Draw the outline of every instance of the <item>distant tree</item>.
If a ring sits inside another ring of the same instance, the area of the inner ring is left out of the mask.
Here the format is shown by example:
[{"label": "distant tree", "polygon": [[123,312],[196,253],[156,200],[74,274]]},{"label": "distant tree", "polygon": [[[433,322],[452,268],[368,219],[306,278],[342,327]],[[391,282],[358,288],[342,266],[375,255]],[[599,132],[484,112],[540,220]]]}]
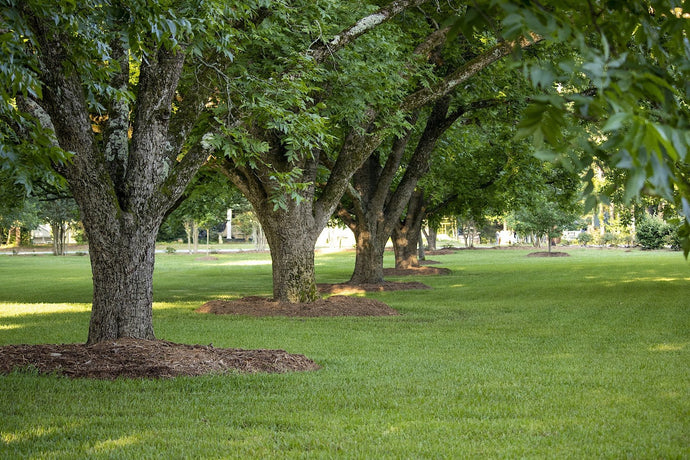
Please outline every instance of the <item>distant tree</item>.
[{"label": "distant tree", "polygon": [[68,230],[73,223],[79,220],[79,211],[76,203],[72,197],[62,195],[55,193],[50,193],[45,195],[38,200],[38,210],[40,218],[49,224],[51,228],[53,252],[54,255],[64,255],[67,242]]},{"label": "distant tree", "polygon": [[545,201],[541,203],[535,203],[535,207],[520,210],[515,212],[506,219],[508,226],[513,229],[519,234],[532,236],[535,246],[540,246],[540,241],[545,237],[547,241],[548,251],[551,252],[553,239],[560,237],[567,226],[573,223],[576,218],[576,215],[563,209],[555,202]]},{"label": "distant tree", "polygon": [[640,221],[636,227],[636,241],[642,248],[648,250],[659,249],[672,242],[672,236],[676,229],[671,225],[663,220],[661,217],[647,214]]},{"label": "distant tree", "polygon": [[206,230],[207,245],[211,229],[225,222],[228,208],[240,211],[250,208],[248,203],[236,187],[228,187],[225,179],[217,170],[204,167],[194,179],[181,198],[174,211],[166,217],[166,221],[184,227],[187,233],[188,243],[193,246],[193,252],[198,252],[198,232],[200,228]]},{"label": "distant tree", "polygon": [[22,185],[15,182],[15,177],[7,171],[0,170],[0,240],[4,244],[18,246],[29,241],[30,230],[34,229],[40,224],[39,220],[36,200],[27,196]]}]

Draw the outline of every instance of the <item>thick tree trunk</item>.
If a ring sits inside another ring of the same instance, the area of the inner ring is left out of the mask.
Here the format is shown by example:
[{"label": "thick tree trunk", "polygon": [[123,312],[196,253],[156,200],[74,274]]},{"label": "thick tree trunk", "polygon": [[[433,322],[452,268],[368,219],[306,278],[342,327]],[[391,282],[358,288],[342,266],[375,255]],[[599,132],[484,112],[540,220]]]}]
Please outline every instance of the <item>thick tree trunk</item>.
[{"label": "thick tree trunk", "polygon": [[257,215],[260,221],[268,243],[272,260],[273,288],[273,299],[280,301],[293,303],[304,302],[312,302],[319,297],[317,290],[315,277],[314,252],[316,241],[322,229],[316,228],[302,204],[291,202],[286,210],[267,212],[257,210]]},{"label": "thick tree trunk", "polygon": [[393,235],[393,243],[395,255],[395,268],[405,269],[419,266],[418,254],[417,249],[419,234],[406,225],[401,225],[394,230]]},{"label": "thick tree trunk", "polygon": [[[88,340],[89,344],[101,341],[126,337],[154,339],[152,316],[153,290],[152,278],[154,268],[155,246],[155,237],[157,231],[142,232],[135,226],[120,226],[121,232],[103,246],[90,242],[90,254],[93,277],[93,305]],[[110,222],[106,221],[94,224],[98,226],[111,226]],[[104,229],[99,229],[103,233],[111,233]]]},{"label": "thick tree trunk", "polygon": [[427,250],[429,251],[433,251],[437,250],[437,229],[429,224],[428,232],[425,234],[427,242]]},{"label": "thick tree trunk", "polygon": [[380,236],[381,230],[370,231],[365,224],[360,223],[353,228],[356,240],[356,251],[355,266],[351,277],[348,283],[355,284],[378,284],[384,282],[383,271],[383,260],[385,249],[385,244],[388,237],[386,233],[385,239]]},{"label": "thick tree trunk", "polygon": [[425,206],[423,193],[416,190],[410,199],[406,215],[403,219],[398,222],[393,232],[393,243],[395,255],[395,267],[404,269],[419,266],[418,253],[418,246],[421,233],[421,229],[425,214]]},{"label": "thick tree trunk", "polygon": [[425,260],[425,251],[424,244],[422,236],[423,236],[423,234],[420,230],[420,233],[418,237],[418,260],[421,261]]}]

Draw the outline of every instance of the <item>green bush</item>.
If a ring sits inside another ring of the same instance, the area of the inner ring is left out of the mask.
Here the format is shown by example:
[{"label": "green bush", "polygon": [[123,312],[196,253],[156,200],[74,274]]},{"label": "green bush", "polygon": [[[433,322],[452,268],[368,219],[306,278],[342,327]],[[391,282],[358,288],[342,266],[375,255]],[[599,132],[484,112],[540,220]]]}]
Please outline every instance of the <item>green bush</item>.
[{"label": "green bush", "polygon": [[638,244],[644,249],[652,250],[653,249],[659,249],[668,244],[668,238],[673,232],[673,228],[662,219],[656,216],[648,216],[640,221],[636,228],[636,236]]},{"label": "green bush", "polygon": [[669,224],[670,230],[668,234],[664,238],[664,244],[669,247],[673,250],[679,251],[681,248],[681,240],[680,231],[681,227],[677,226],[675,227]]},{"label": "green bush", "polygon": [[584,246],[585,246],[592,241],[592,235],[589,233],[584,232],[579,235],[577,239],[578,243]]}]

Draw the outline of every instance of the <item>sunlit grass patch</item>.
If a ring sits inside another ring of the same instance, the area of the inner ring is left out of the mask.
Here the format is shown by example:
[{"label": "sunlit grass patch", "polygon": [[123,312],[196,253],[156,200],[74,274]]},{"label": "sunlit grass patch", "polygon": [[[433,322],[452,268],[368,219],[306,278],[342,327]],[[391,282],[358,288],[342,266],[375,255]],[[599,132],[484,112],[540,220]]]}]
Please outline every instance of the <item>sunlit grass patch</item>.
[{"label": "sunlit grass patch", "polygon": [[86,303],[59,303],[55,304],[45,303],[25,303],[21,304],[15,303],[0,303],[0,317],[8,317],[30,315],[42,315],[54,313],[69,312],[81,312],[90,311],[91,305]]}]

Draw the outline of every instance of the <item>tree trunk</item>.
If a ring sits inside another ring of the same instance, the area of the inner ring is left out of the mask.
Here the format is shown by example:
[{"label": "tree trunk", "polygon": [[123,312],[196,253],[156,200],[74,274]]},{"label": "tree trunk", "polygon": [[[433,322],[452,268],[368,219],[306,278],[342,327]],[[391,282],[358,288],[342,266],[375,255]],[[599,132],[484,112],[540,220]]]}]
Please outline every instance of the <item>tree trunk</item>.
[{"label": "tree trunk", "polygon": [[422,239],[423,234],[421,231],[420,234],[418,238],[418,260],[420,261],[425,260],[425,251],[424,247],[423,238]]},{"label": "tree trunk", "polygon": [[427,250],[429,251],[433,251],[437,250],[437,229],[429,224],[428,231],[425,235],[427,240]]},{"label": "tree trunk", "polygon": [[388,238],[387,234],[383,242],[379,231],[373,230],[363,222],[361,220],[353,229],[356,241],[356,251],[355,266],[352,274],[349,283],[354,284],[379,284],[384,281],[383,270],[383,260],[385,249],[385,245]]},{"label": "tree trunk", "polygon": [[269,246],[272,262],[273,286],[273,299],[280,301],[293,303],[304,302],[312,302],[319,298],[316,285],[314,267],[314,248],[321,229],[315,229],[304,208],[300,203],[289,202],[286,210],[268,212],[264,209],[256,211]]},{"label": "tree trunk", "polygon": [[419,261],[417,257],[417,249],[421,231],[422,223],[424,219],[426,206],[425,206],[423,193],[419,191],[415,191],[408,204],[407,214],[396,226],[393,232],[393,243],[395,255],[395,267],[403,269],[419,266]]},{"label": "tree trunk", "polygon": [[413,229],[406,225],[401,225],[393,231],[393,243],[395,255],[395,268],[405,269],[419,266],[418,253],[417,254],[418,237],[418,233],[415,233]]},{"label": "tree trunk", "polygon": [[53,237],[53,254],[57,256],[65,255],[66,231],[66,223],[64,222],[55,221],[51,223],[51,229]]},{"label": "tree trunk", "polygon": [[192,229],[193,249],[193,253],[196,254],[198,253],[199,237],[199,229],[196,221],[192,221]]},{"label": "tree trunk", "polygon": [[[119,225],[121,231],[103,243],[95,243],[90,240],[90,254],[93,278],[93,304],[88,339],[88,344],[124,337],[154,339],[152,316],[153,288],[152,280],[154,265],[156,231],[142,232],[136,225]],[[90,233],[113,233],[106,228],[96,229],[92,227],[109,227],[113,224],[107,220],[91,224]]]}]

